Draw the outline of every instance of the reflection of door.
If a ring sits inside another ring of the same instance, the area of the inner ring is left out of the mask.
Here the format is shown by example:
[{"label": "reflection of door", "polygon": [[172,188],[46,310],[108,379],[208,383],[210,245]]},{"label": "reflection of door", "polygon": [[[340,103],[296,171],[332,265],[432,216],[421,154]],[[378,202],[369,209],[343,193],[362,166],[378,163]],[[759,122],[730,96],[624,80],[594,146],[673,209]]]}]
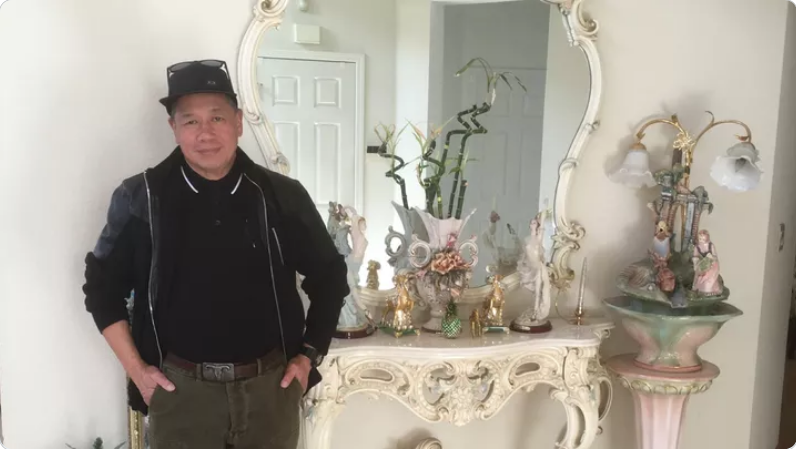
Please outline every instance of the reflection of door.
[{"label": "reflection of door", "polygon": [[[497,86],[498,94],[491,110],[477,119],[488,130],[486,135],[474,135],[468,140],[466,149],[474,160],[465,167],[465,177],[468,182],[464,212],[477,208],[476,215],[467,227],[466,234],[480,233],[487,228],[490,211],[494,208],[501,217],[498,229],[498,237],[504,245],[509,243],[506,224],[510,224],[517,231],[521,238],[527,235],[529,223],[538,210],[546,70],[510,69],[494,67],[494,71],[509,71],[518,77],[527,89],[527,93],[520,88],[512,77],[507,77],[512,84],[512,89],[502,81]],[[471,69],[462,84],[461,109],[484,102],[486,90],[486,78],[482,70]],[[485,260],[474,275],[474,279],[479,280],[487,263]],[[492,263],[491,258],[484,254],[485,259]]]},{"label": "reflection of door", "polygon": [[290,162],[291,176],[299,180],[311,195],[323,217],[327,217],[328,201],[334,201],[354,206],[361,210],[361,158],[365,148],[358,148],[358,107],[357,66],[352,62],[323,61],[274,57],[262,57],[259,61],[257,74],[263,111],[273,125],[277,141],[281,150]]}]

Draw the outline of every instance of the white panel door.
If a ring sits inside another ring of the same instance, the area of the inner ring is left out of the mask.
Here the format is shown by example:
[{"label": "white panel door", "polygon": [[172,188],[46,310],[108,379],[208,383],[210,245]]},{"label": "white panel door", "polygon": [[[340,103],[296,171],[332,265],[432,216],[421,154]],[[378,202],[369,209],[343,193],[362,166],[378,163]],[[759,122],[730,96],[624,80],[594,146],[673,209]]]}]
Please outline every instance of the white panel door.
[{"label": "white panel door", "polygon": [[355,206],[357,182],[356,177],[356,152],[365,149],[356,149],[355,142],[357,111],[356,63],[272,58],[258,59],[258,80],[263,111],[272,123],[280,149],[289,160],[291,169],[290,176],[299,180],[306,188],[324,218],[328,215],[328,202],[333,201]]},{"label": "white panel door", "polygon": [[[512,69],[494,67],[496,71],[510,71],[517,76],[528,90],[527,94],[520,88],[512,77],[508,77],[513,86],[511,90],[502,80],[498,85],[498,94],[492,110],[476,119],[487,129],[487,134],[474,135],[469,138],[466,148],[470,158],[477,159],[467,164],[464,175],[468,183],[463,214],[476,207],[476,216],[467,224],[466,234],[479,234],[487,228],[489,214],[494,208],[501,217],[497,232],[504,245],[508,243],[506,224],[510,224],[522,237],[527,234],[529,222],[537,212],[542,146],[543,119],[546,70]],[[463,85],[461,110],[484,101],[486,90],[486,79],[483,71],[476,67],[468,71]],[[488,255],[484,254],[484,260],[474,272],[473,280],[476,286],[484,279],[486,265],[492,262]],[[458,154],[460,140],[456,139],[451,147],[451,153]]]}]

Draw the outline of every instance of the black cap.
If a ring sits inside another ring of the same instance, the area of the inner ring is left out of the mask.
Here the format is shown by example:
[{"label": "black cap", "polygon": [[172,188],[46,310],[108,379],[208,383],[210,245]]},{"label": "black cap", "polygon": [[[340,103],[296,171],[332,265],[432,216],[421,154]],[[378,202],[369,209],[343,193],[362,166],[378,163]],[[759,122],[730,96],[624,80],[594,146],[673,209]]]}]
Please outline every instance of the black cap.
[{"label": "black cap", "polygon": [[225,62],[220,60],[205,60],[201,61],[187,61],[171,65],[167,69],[167,76],[169,95],[159,100],[170,114],[173,104],[182,96],[195,93],[221,93],[227,95],[237,104],[237,98],[227,71]]}]

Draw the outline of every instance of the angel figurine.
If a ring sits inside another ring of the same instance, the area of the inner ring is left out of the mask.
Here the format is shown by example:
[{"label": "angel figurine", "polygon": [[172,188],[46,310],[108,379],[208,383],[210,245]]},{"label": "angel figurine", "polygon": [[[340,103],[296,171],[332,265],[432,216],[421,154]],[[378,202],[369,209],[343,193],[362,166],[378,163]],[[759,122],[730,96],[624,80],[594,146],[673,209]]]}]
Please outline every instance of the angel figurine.
[{"label": "angel figurine", "polygon": [[530,234],[525,240],[524,253],[518,265],[517,271],[520,275],[520,285],[532,293],[533,304],[511,323],[511,329],[519,332],[536,333],[546,332],[552,329],[548,316],[550,312],[551,301],[550,288],[550,277],[545,259],[545,251],[543,243],[546,211],[541,211],[530,223]]},{"label": "angel figurine", "polygon": [[[350,293],[345,299],[339,315],[335,338],[362,338],[370,335],[376,330],[368,309],[362,302],[359,295],[359,276],[368,242],[365,236],[367,227],[365,218],[359,215],[353,207],[343,207],[330,202],[330,215],[327,227],[335,240],[339,252],[344,255],[348,269],[347,276]],[[348,244],[350,235],[353,248]],[[341,234],[344,229],[345,234]]]}]

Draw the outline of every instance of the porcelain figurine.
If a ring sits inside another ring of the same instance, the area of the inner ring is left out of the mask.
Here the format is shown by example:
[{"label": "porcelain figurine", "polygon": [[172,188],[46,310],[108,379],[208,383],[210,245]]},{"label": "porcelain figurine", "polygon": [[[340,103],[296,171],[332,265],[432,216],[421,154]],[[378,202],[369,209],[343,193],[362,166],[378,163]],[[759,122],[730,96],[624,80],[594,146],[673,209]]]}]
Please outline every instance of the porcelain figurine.
[{"label": "porcelain figurine", "polygon": [[351,237],[352,248],[349,257],[362,263],[364,259],[366,249],[368,245],[368,241],[366,237],[367,223],[364,217],[360,216],[353,207],[348,206],[344,208],[345,215],[349,223],[349,230]]},{"label": "porcelain figurine", "polygon": [[409,289],[410,275],[404,274],[398,274],[393,279],[396,291],[395,295],[387,300],[387,305],[383,313],[381,321],[381,328],[386,332],[398,337],[409,334],[417,334],[418,330],[414,327],[411,313],[414,307],[414,302],[410,296]]},{"label": "porcelain figurine", "polygon": [[659,289],[663,292],[668,294],[674,292],[676,285],[676,277],[673,271],[669,267],[669,263],[671,256],[671,234],[669,231],[668,226],[665,221],[660,221],[656,229],[650,254],[656,274],[655,282]]},{"label": "porcelain figurine", "polygon": [[327,221],[327,231],[333,239],[335,246],[340,254],[346,257],[351,253],[351,248],[348,239],[350,225],[347,222],[347,217],[343,206],[337,203],[330,201],[328,210],[329,214]]},{"label": "porcelain figurine", "polygon": [[719,273],[718,258],[707,234],[700,235],[699,225],[703,212],[711,213],[714,208],[703,185],[689,190],[684,171],[678,165],[672,168],[660,171],[655,175],[661,190],[659,198],[647,205],[654,215],[654,229],[652,242],[647,257],[634,263],[623,270],[617,280],[617,286],[624,294],[646,300],[660,302],[675,308],[684,308],[726,300],[730,294]]},{"label": "porcelain figurine", "polygon": [[698,232],[696,245],[694,245],[692,260],[694,268],[694,280],[692,289],[702,294],[711,296],[720,295],[723,291],[723,283],[720,276],[720,268],[719,261],[715,247],[710,238],[709,232],[703,229]]},{"label": "porcelain figurine", "polygon": [[550,283],[550,277],[544,257],[545,251],[543,244],[544,228],[543,224],[546,211],[542,211],[530,223],[530,233],[526,240],[523,256],[519,262],[517,270],[520,275],[520,285],[532,293],[532,305],[511,323],[511,329],[520,332],[536,333],[550,331],[552,327],[548,319],[551,304]]},{"label": "porcelain figurine", "polygon": [[[334,337],[346,339],[367,337],[375,332],[375,326],[368,310],[359,298],[359,275],[368,243],[365,235],[366,227],[366,220],[352,207],[345,207],[330,201],[329,206],[329,218],[327,222],[327,229],[334,240],[339,253],[344,256],[348,269],[347,276],[350,293],[344,299],[344,303],[340,312]],[[353,244],[353,249],[348,243],[350,233]]]},{"label": "porcelain figurine", "polygon": [[482,238],[484,242],[484,246],[489,250],[492,255],[493,262],[491,265],[493,273],[498,273],[506,276],[516,271],[516,267],[522,253],[522,244],[516,232],[510,224],[506,225],[508,236],[508,242],[507,246],[502,246],[503,240],[498,233],[497,223],[501,218],[497,212],[491,211],[489,219],[489,226],[482,233]]}]

